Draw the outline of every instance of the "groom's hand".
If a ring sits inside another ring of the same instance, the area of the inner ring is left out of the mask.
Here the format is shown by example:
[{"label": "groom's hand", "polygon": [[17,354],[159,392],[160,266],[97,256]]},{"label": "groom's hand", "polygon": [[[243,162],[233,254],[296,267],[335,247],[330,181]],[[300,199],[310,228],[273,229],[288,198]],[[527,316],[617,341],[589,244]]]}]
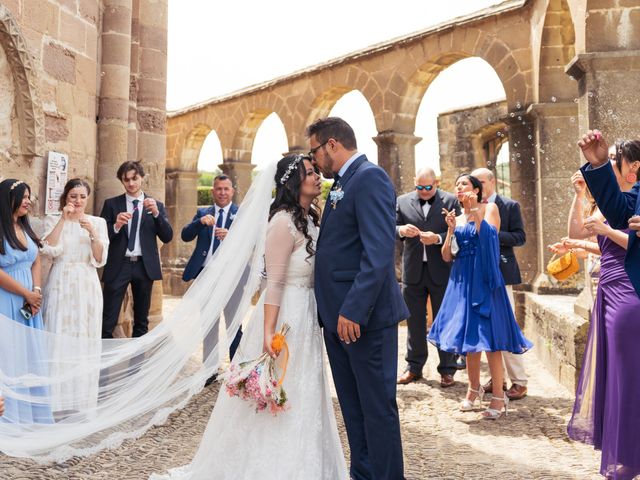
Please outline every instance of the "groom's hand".
[{"label": "groom's hand", "polygon": [[339,338],[347,344],[352,342],[356,342],[360,335],[360,325],[352,321],[341,315],[339,315],[337,329],[338,334]]}]

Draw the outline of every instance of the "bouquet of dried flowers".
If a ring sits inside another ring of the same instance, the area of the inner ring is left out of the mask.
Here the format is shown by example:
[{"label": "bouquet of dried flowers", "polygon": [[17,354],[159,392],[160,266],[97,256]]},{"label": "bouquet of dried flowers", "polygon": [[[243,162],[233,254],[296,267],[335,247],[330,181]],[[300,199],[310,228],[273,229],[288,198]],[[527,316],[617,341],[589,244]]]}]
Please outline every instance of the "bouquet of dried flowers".
[{"label": "bouquet of dried flowers", "polygon": [[[274,415],[284,411],[288,408],[288,399],[282,384],[285,376],[289,353],[286,341],[286,335],[291,328],[286,322],[281,328],[280,332],[274,335],[271,346],[277,356],[275,359],[271,357],[266,352],[255,359],[237,364],[232,362],[228,370],[220,378],[225,381],[225,388],[228,394],[254,403],[256,412],[267,410]],[[282,353],[283,358],[279,359]]]}]

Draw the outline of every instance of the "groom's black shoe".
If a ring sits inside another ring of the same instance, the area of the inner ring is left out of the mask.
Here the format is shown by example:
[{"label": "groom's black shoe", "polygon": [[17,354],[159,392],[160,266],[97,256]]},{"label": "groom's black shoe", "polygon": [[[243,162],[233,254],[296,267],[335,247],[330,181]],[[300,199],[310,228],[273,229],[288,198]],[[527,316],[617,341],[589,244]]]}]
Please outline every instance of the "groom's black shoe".
[{"label": "groom's black shoe", "polygon": [[404,372],[404,374],[397,379],[397,384],[403,385],[411,383],[419,380],[423,378],[424,377],[420,374],[415,374],[408,370]]},{"label": "groom's black shoe", "polygon": [[203,386],[207,387],[214,383],[217,379],[218,374],[214,374],[205,381],[205,385]]}]

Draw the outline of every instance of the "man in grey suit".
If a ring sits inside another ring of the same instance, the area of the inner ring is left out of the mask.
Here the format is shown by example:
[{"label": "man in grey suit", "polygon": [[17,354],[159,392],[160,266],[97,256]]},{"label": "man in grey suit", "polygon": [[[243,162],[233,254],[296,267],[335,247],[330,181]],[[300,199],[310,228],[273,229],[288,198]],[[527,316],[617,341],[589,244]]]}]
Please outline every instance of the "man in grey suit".
[{"label": "man in grey suit", "polygon": [[[441,209],[454,210],[460,215],[460,207],[455,196],[438,189],[438,181],[432,168],[424,168],[418,172],[414,181],[416,189],[397,198],[396,219],[396,237],[403,241],[403,297],[409,309],[407,347],[405,359],[407,363],[406,371],[397,380],[397,384],[407,384],[422,378],[422,370],[427,360],[428,352],[426,338],[427,299],[430,298],[434,319],[437,314],[443,299],[449,277],[451,265],[442,259],[441,248],[448,228]],[[453,386],[456,369],[456,354],[438,350],[439,358],[438,372],[441,376],[441,387]]]}]

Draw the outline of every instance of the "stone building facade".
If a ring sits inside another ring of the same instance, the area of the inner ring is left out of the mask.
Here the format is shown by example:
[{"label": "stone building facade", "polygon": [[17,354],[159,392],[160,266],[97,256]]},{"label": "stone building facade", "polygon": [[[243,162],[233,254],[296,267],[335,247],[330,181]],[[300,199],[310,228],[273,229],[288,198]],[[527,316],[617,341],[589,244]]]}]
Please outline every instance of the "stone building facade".
[{"label": "stone building facade", "polygon": [[[167,0],[4,0],[0,7],[0,178],[21,178],[31,185],[34,198],[34,217],[41,217],[44,212],[47,151],[63,152],[69,156],[69,177],[83,177],[95,188],[88,210],[99,213],[104,199],[123,192],[115,173],[119,163],[129,159],[142,160],[148,173],[144,191],[163,200],[165,187],[164,174],[166,139],[166,100]],[[160,304],[156,298],[153,309],[159,314]],[[160,282],[155,290],[161,295]]]}]

